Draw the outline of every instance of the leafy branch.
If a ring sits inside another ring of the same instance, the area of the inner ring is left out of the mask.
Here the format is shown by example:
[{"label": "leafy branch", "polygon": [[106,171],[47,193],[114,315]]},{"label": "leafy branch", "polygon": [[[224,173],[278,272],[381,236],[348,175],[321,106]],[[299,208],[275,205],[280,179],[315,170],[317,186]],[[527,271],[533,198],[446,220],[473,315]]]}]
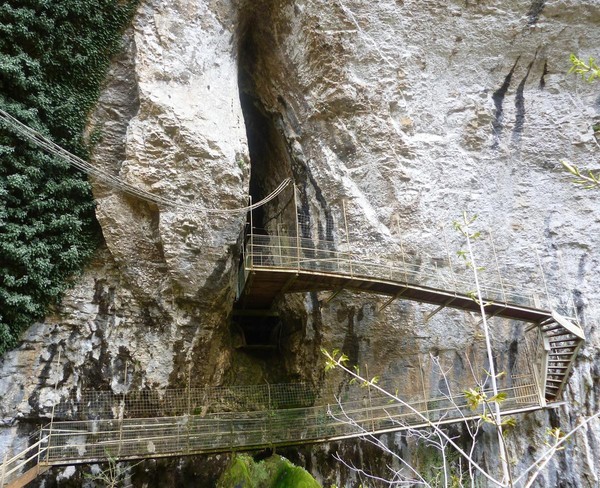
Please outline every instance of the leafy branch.
[{"label": "leafy branch", "polygon": [[600,187],[600,172],[595,173],[591,170],[588,171],[587,174],[582,174],[580,170],[575,166],[567,162],[568,161],[561,160],[561,162],[565,168],[572,176],[573,181],[577,184],[582,185],[584,189],[594,189]]},{"label": "leafy branch", "polygon": [[492,404],[502,404],[508,397],[507,392],[499,392],[496,394],[489,397],[482,387],[479,386],[475,388],[469,388],[463,392],[467,401],[467,404],[472,411],[477,411],[482,405],[484,411],[480,417],[484,422],[495,426],[496,427],[502,427],[502,433],[505,437],[507,430],[516,426],[516,421],[514,417],[504,417],[499,423],[492,409]]},{"label": "leafy branch", "polygon": [[580,58],[579,58],[574,54],[570,54],[570,60],[572,65],[568,72],[569,74],[573,73],[580,76],[588,82],[593,82],[595,79],[600,78],[600,68],[593,57],[590,57],[587,63]]},{"label": "leafy branch", "polygon": [[378,377],[375,377],[371,380],[357,373],[355,369],[347,366],[348,357],[337,348],[330,352],[324,348],[320,348],[322,353],[326,359],[325,370],[330,371],[337,368],[345,372],[362,385],[372,388],[417,416],[423,423],[432,429],[438,436],[455,449],[455,450],[471,467],[479,472],[494,485],[504,486],[473,459],[472,455],[468,453],[457,444],[454,438],[450,436],[437,424],[433,422],[419,410],[415,409],[413,405],[402,400],[397,394],[393,394],[378,385]]},{"label": "leafy branch", "polygon": [[[568,72],[581,76],[582,79],[590,83],[600,78],[600,68],[593,57],[590,57],[587,63],[574,54],[570,54],[571,67]],[[572,174],[572,179],[574,183],[580,185],[585,189],[593,189],[600,188],[600,172],[595,173],[591,170],[583,172],[573,165],[561,159],[562,164],[568,172]],[[592,127],[596,135],[600,130],[600,125],[597,124]]]}]

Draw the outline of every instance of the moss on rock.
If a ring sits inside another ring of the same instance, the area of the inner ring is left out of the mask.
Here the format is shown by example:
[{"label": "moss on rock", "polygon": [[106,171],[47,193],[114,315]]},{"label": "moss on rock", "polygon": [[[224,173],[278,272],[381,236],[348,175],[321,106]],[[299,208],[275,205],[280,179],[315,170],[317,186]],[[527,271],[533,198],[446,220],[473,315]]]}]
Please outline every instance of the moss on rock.
[{"label": "moss on rock", "polygon": [[277,455],[272,456],[260,462],[255,462],[249,455],[238,455],[233,458],[230,464],[220,478],[217,484],[217,488],[320,488],[320,484],[304,469],[293,464],[287,459]]}]

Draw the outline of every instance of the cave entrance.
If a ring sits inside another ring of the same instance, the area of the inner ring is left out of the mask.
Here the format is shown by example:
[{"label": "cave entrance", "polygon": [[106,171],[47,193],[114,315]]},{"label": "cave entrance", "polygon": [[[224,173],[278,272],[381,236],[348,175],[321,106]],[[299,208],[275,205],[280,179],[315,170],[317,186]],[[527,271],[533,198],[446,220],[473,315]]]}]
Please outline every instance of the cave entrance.
[{"label": "cave entrance", "polygon": [[[280,76],[282,65],[273,31],[273,19],[271,15],[277,11],[265,2],[246,3],[239,13],[237,46],[238,54],[238,82],[240,103],[245,125],[250,163],[250,179],[249,190],[252,203],[261,200],[274,191],[285,179],[290,178],[300,181],[294,174],[292,152],[285,134],[285,124],[283,120],[287,109],[283,94],[278,92],[272,81]],[[280,317],[274,310],[278,305],[254,302],[239,294],[234,306],[231,322],[232,335],[236,348],[247,351],[256,350],[280,350],[283,327],[290,328],[289,317]],[[278,197],[248,214],[244,239],[244,247],[248,234],[271,236],[278,236],[296,233],[297,206],[295,188],[291,185]],[[243,280],[252,278],[245,275],[243,252],[239,270],[240,282],[238,291],[243,289]]]},{"label": "cave entrance", "polygon": [[278,313],[264,310],[234,310],[231,322],[232,335],[235,348],[250,351],[256,350],[261,351],[278,351],[280,347],[282,325],[282,321]]}]

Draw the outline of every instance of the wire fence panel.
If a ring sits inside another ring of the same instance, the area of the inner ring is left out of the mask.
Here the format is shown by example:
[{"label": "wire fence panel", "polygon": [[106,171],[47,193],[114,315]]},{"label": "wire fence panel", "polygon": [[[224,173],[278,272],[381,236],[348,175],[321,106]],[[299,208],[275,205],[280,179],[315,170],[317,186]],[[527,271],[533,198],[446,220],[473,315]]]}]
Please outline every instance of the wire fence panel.
[{"label": "wire fence panel", "polygon": [[[41,430],[38,444],[31,438],[32,446],[1,465],[6,477],[22,471],[37,460],[50,465],[105,461],[111,459],[133,459],[252,449],[354,437],[371,433],[385,432],[477,419],[484,413],[484,405],[471,409],[465,392],[470,388],[476,388],[489,398],[493,395],[486,381],[479,349],[468,352],[447,351],[444,355],[412,358],[412,362],[425,369],[420,384],[405,375],[393,375],[380,380],[384,391],[396,393],[390,395],[369,386],[346,382],[325,387],[301,383],[296,384],[254,385],[133,391],[122,394],[104,391],[83,391],[71,406],[77,419],[52,422]],[[499,389],[506,397],[502,404],[502,412],[515,413],[536,409],[545,406],[533,360],[539,341],[538,329],[532,329],[517,353],[516,360],[504,365],[507,373],[498,377]],[[472,364],[482,364],[481,379],[477,380],[462,376],[448,376],[448,365],[459,359]]]},{"label": "wire fence panel", "polygon": [[120,394],[109,391],[82,391],[79,397],[74,403],[75,416],[80,419],[159,417],[191,415],[204,415],[217,412],[267,410],[295,408],[314,404],[318,394],[314,387],[303,383],[287,384],[209,387],[199,388],[132,391]]},{"label": "wire fence panel", "polygon": [[[455,392],[437,396],[424,401],[403,402],[371,389],[367,394],[364,388],[355,385],[341,400],[312,406],[300,406],[286,409],[278,408],[249,411],[225,411],[167,417],[104,419],[55,422],[43,429],[45,461],[49,463],[86,462],[116,458],[120,459],[152,457],[257,448],[275,445],[287,445],[353,436],[390,430],[400,430],[432,422],[460,421],[481,415],[482,411],[471,411],[463,393]],[[539,401],[534,378],[530,375],[520,374],[515,387],[508,379],[502,390],[507,396],[502,409],[509,410],[539,407]],[[274,394],[260,385],[254,393],[268,394],[267,397],[251,399],[254,404],[268,405]],[[292,402],[283,394],[284,402],[300,404],[294,398]],[[290,392],[290,385],[285,385],[279,392]],[[222,393],[232,394],[225,388]]]},{"label": "wire fence panel", "polygon": [[[401,377],[381,381],[385,391],[398,392],[392,397],[374,388],[348,383],[336,386],[336,392],[306,384],[291,384],[240,386],[141,391],[120,395],[109,392],[82,392],[78,404],[79,420],[53,422],[42,430],[44,461],[53,464],[97,461],[111,458],[129,459],[260,448],[350,437],[371,433],[399,430],[435,423],[461,422],[468,418],[478,418],[483,412],[483,405],[474,411],[470,409],[465,392],[470,384],[468,380],[443,376],[442,358],[432,358],[430,367],[438,370],[432,377],[445,379],[444,387],[436,387],[428,398],[413,395],[415,385]],[[500,390],[507,395],[501,407],[506,411],[521,411],[540,407],[540,396],[534,370],[529,366],[528,350],[523,349],[523,359],[514,363],[514,368],[499,379]],[[493,396],[488,387],[480,386],[486,396]]]},{"label": "wire fence panel", "polygon": [[[426,264],[418,256],[406,254],[398,264],[382,261],[375,258],[366,259],[359,254],[334,250],[334,242],[309,239],[292,235],[265,235],[249,234],[246,248],[248,260],[247,265],[256,268],[272,268],[293,269],[358,277],[429,287],[469,296],[476,290],[472,273],[468,270],[459,275],[456,271]],[[479,287],[485,300],[500,303],[506,303],[538,309],[549,309],[550,305],[544,296],[525,286],[516,287],[501,281],[488,281]]]}]

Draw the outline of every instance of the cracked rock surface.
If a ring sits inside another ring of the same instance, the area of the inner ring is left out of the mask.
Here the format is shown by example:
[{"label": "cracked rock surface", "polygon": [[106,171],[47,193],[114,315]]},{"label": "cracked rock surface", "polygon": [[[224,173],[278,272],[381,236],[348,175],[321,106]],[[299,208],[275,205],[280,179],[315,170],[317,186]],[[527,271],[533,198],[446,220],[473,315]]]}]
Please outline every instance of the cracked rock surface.
[{"label": "cracked rock surface", "polygon": [[[483,281],[531,288],[557,305],[574,305],[587,336],[559,408],[522,415],[508,441],[517,472],[543,452],[547,428],[569,429],[600,409],[600,307],[600,190],[586,191],[569,180],[559,160],[565,159],[583,168],[599,169],[600,86],[567,75],[569,54],[600,57],[600,4],[593,0],[426,1],[392,0],[275,1],[143,1],[111,71],[90,125],[103,133],[92,162],[127,182],[175,202],[208,208],[235,209],[265,196],[287,176],[295,178],[301,210],[310,217],[310,237],[333,240],[337,248],[377,260],[399,262],[404,252],[417,254],[422,263],[459,271],[465,267],[455,255],[464,242],[451,225],[464,213],[479,215],[475,225],[486,236],[475,249]],[[479,318],[447,310],[425,321],[432,308],[398,300],[379,312],[386,298],[343,291],[329,302],[327,293],[287,296],[276,303],[284,329],[280,353],[267,357],[251,356],[235,348],[230,326],[245,213],[229,215],[161,208],[92,182],[105,243],[58,308],[23,334],[21,345],[0,359],[0,448],[20,445],[37,424],[48,421],[55,399],[89,388],[124,389],[305,381],[317,385],[342,381],[338,375],[324,376],[321,348],[340,348],[374,374],[411,380],[419,370],[407,357],[434,354],[452,358],[455,351],[482,347]],[[596,487],[600,481],[600,422],[581,429],[544,469],[537,486]],[[355,440],[285,451],[326,485],[358,486],[358,478],[331,458],[337,450],[350,461],[385,469],[385,457]],[[201,478],[209,487],[225,464],[227,456],[206,456],[188,462],[146,463],[137,468],[136,486],[191,486]],[[522,324],[492,318],[493,344],[503,362],[522,339]],[[475,454],[486,466],[493,467],[493,436],[485,435]],[[402,433],[387,436],[386,443],[408,455]],[[278,208],[270,205],[259,218],[266,227]],[[465,365],[453,369],[455,377],[469,374]],[[57,478],[59,469],[38,483]],[[69,471],[70,482],[76,483],[78,474]]]}]

